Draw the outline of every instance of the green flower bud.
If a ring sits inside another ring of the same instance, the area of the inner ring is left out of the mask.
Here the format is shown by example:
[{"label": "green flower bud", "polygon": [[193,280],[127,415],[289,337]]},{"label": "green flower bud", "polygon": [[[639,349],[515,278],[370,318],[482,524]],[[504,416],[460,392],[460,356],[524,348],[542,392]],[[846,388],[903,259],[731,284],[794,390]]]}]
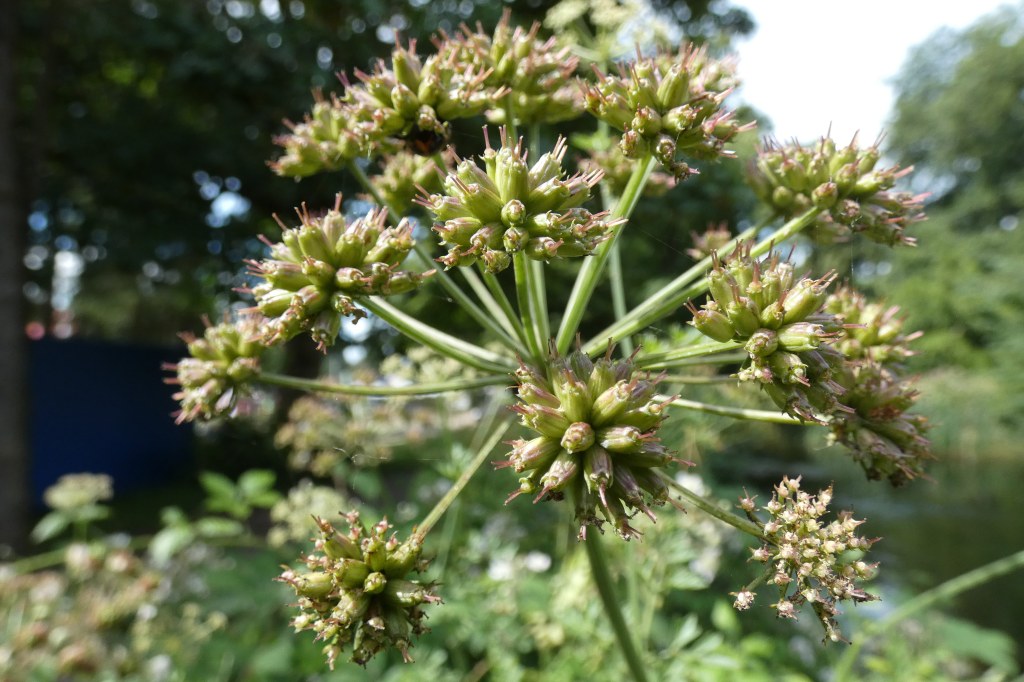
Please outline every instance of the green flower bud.
[{"label": "green flower bud", "polygon": [[561,447],[571,453],[577,453],[588,449],[595,443],[595,436],[594,431],[590,424],[586,422],[575,422],[566,429],[560,442]]}]

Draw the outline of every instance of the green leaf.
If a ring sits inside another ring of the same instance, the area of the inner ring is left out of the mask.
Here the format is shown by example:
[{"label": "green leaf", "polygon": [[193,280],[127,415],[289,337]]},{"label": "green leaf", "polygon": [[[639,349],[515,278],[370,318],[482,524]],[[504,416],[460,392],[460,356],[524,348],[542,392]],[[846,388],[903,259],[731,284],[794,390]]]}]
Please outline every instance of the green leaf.
[{"label": "green leaf", "polygon": [[250,499],[267,491],[272,489],[275,483],[276,477],[273,471],[262,469],[249,470],[242,474],[238,481],[238,488],[245,498]]},{"label": "green leaf", "polygon": [[236,520],[219,517],[205,517],[195,522],[194,527],[199,536],[206,538],[213,538],[236,537],[245,533],[245,526]]},{"label": "green leaf", "polygon": [[58,511],[52,511],[44,516],[36,525],[31,532],[30,538],[36,543],[41,543],[53,538],[62,533],[68,526],[70,522],[69,518],[65,513]]},{"label": "green leaf", "polygon": [[194,541],[196,536],[192,527],[185,525],[173,525],[165,528],[155,534],[150,542],[149,551],[154,561],[159,564],[168,562],[171,558]]},{"label": "green leaf", "polygon": [[233,482],[223,475],[215,472],[202,472],[199,477],[201,485],[203,486],[211,500],[221,500],[225,499],[230,500],[235,498],[237,494],[236,488]]},{"label": "green leaf", "polygon": [[715,601],[711,615],[711,620],[716,629],[725,635],[731,638],[736,638],[740,636],[741,632],[741,626],[736,611],[731,605],[724,601]]},{"label": "green leaf", "polygon": [[271,507],[281,499],[281,494],[273,490],[269,490],[247,498],[248,503],[254,507],[267,508]]},{"label": "green leaf", "polygon": [[187,517],[180,508],[171,506],[172,507],[166,507],[161,510],[161,523],[165,526],[172,526],[187,525],[188,521]]}]

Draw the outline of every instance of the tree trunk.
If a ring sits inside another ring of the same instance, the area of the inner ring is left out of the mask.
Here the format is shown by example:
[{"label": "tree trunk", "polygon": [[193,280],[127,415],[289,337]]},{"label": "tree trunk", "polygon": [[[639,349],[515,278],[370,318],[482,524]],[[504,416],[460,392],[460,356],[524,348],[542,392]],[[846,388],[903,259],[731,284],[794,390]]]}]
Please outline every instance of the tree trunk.
[{"label": "tree trunk", "polygon": [[23,262],[26,218],[22,196],[19,192],[15,140],[15,105],[16,99],[15,76],[16,2],[0,2],[0,245],[0,377],[0,543],[20,549],[26,545],[29,519],[30,488],[29,481],[29,452],[26,421],[28,400],[27,369],[28,354],[24,325],[24,311],[22,287],[24,280]]}]

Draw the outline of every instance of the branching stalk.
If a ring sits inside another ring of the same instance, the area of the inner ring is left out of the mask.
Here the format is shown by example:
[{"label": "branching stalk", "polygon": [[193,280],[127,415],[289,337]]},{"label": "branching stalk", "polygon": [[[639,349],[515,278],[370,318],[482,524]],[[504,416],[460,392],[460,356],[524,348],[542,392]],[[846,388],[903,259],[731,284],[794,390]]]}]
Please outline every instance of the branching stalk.
[{"label": "branching stalk", "polygon": [[382,397],[391,396],[428,395],[454,391],[469,390],[489,386],[507,384],[511,381],[507,375],[493,374],[481,377],[399,386],[382,386],[351,384],[340,384],[323,381],[304,379],[272,373],[261,373],[256,378],[256,382],[277,386],[326,394],[374,396]]},{"label": "branching stalk", "polygon": [[623,617],[616,589],[608,567],[606,555],[600,540],[600,534],[595,532],[588,534],[584,543],[591,568],[593,578],[618,643],[632,676],[636,682],[646,682],[646,668],[633,640],[632,634]]},{"label": "branching stalk", "polygon": [[507,431],[512,422],[508,422],[503,426],[494,429],[491,436],[478,451],[467,467],[451,487],[428,514],[417,528],[414,534],[421,542],[432,528],[456,499],[466,485]]},{"label": "branching stalk", "polygon": [[[595,353],[606,347],[609,338],[616,342],[643,329],[676,309],[686,301],[704,292],[707,286],[704,276],[713,264],[710,256],[703,259],[592,339],[583,346],[587,353]],[[818,208],[813,208],[788,222],[752,249],[752,256],[763,255],[774,246],[795,235],[812,223],[823,210]],[[732,251],[739,242],[754,236],[768,221],[764,221],[746,230],[718,250],[718,254],[723,257]]]},{"label": "branching stalk", "polygon": [[513,254],[513,259],[518,305],[527,337],[527,344],[533,359],[540,364],[545,354],[546,342],[546,337],[543,332],[547,324],[541,322],[541,312],[538,308],[547,307],[539,302],[540,286],[534,277],[534,272],[526,255],[522,250]]},{"label": "branching stalk", "polygon": [[360,304],[402,333],[410,338],[431,348],[444,355],[476,368],[489,372],[506,373],[515,368],[511,360],[480,347],[447,334],[408,315],[378,297],[366,297],[360,299]]},{"label": "branching stalk", "polygon": [[519,337],[522,341],[524,345],[528,345],[529,338],[520,318],[497,278],[493,273],[482,270],[481,275],[486,286],[501,309],[506,318],[515,328]]},{"label": "branching stalk", "polygon": [[[613,247],[625,226],[621,224],[614,228],[611,236],[597,248],[593,256],[584,260],[576,279],[556,339],[557,350],[561,355],[567,353],[577,332],[585,310],[601,276],[605,264]],[[629,180],[615,208],[611,211],[610,219],[627,218],[631,215],[656,164],[655,159],[649,154],[637,160]],[[604,342],[601,347],[607,347]]]},{"label": "branching stalk", "polygon": [[727,511],[718,506],[715,501],[706,498],[692,491],[680,484],[670,475],[662,471],[658,471],[658,475],[674,490],[680,494],[683,498],[697,508],[715,518],[729,525],[762,541],[765,539],[761,528],[750,520]]},{"label": "branching stalk", "polygon": [[[805,425],[809,425],[813,422],[807,422],[781,412],[747,409],[716,405],[680,398],[676,398],[670,405],[705,413],[725,416],[740,419],[770,423]],[[659,396],[655,398],[668,400],[667,396]]]},{"label": "branching stalk", "polygon": [[669,351],[658,353],[644,354],[637,359],[637,367],[641,369],[658,369],[672,367],[676,361],[702,357],[740,348],[741,344],[734,342],[707,342],[690,345]]}]

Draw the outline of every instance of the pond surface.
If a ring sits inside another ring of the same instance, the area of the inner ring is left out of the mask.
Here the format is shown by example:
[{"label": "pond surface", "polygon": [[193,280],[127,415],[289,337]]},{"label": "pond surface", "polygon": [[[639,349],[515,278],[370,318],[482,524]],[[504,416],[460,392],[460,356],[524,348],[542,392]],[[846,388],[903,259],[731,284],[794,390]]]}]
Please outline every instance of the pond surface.
[{"label": "pond surface", "polygon": [[[887,582],[899,584],[916,593],[990,562],[1024,549],[1024,509],[1021,502],[1024,485],[1024,457],[1014,461],[938,462],[929,469],[934,481],[918,480],[896,490],[881,482],[866,482],[857,468],[830,463],[823,468],[836,484],[836,508],[853,508],[856,518],[868,518],[868,523],[863,526],[864,534],[883,538],[872,550],[873,559],[881,562]],[[1024,658],[1024,572],[1018,570],[960,595],[947,609],[982,626],[1003,630],[1018,642],[1018,658]]]}]

